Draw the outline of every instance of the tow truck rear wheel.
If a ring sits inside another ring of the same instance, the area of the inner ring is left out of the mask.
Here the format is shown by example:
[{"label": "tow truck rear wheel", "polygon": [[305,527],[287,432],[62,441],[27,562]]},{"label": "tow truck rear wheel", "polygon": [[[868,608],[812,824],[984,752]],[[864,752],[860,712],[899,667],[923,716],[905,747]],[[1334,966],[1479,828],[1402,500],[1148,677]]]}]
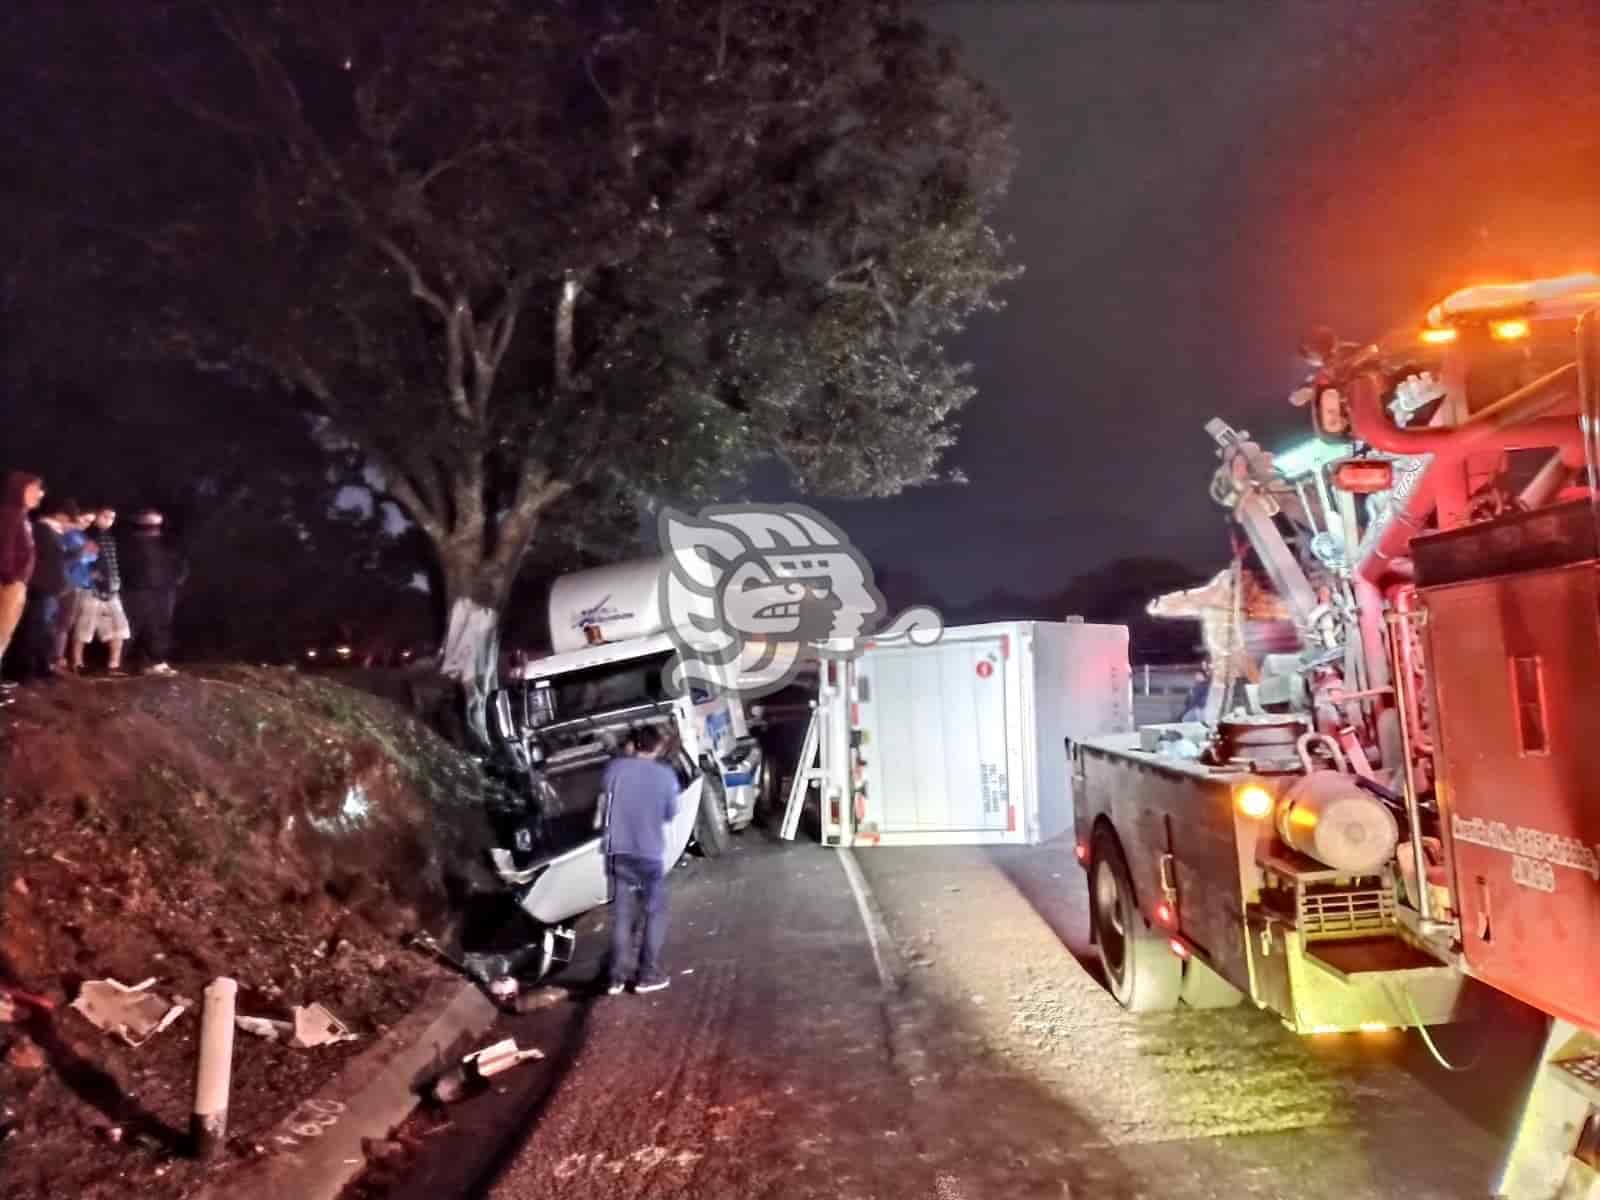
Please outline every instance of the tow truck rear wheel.
[{"label": "tow truck rear wheel", "polygon": [[702,775],[703,783],[700,794],[699,810],[695,825],[695,839],[703,855],[708,858],[720,857],[729,847],[731,834],[728,818],[725,788],[720,774],[714,769],[706,769]]},{"label": "tow truck rear wheel", "polygon": [[1094,836],[1089,877],[1091,912],[1098,955],[1112,994],[1126,1010],[1137,1013],[1167,1011],[1177,1008],[1183,985],[1183,964],[1171,951],[1165,939],[1150,930],[1138,908],[1127,863],[1116,837],[1104,828]]}]

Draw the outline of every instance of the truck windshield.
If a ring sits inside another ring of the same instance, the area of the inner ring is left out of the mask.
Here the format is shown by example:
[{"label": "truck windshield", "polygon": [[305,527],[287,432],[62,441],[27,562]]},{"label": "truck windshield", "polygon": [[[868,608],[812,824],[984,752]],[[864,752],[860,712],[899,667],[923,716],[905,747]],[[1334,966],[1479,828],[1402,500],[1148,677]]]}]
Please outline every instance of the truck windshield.
[{"label": "truck windshield", "polygon": [[551,696],[551,703],[540,724],[599,714],[635,705],[654,703],[675,698],[666,681],[673,654],[667,653],[597,667],[552,678],[547,689]]}]

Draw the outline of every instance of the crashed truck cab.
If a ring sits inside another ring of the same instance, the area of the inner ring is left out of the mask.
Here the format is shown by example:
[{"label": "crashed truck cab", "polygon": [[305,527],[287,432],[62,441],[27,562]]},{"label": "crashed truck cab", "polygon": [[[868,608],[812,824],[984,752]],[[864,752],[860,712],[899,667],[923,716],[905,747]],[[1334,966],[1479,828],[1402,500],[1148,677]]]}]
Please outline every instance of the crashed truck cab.
[{"label": "crashed truck cab", "polygon": [[558,929],[611,898],[602,844],[608,815],[601,801],[601,778],[610,759],[623,752],[632,730],[648,725],[658,729],[671,749],[667,760],[683,784],[678,816],[668,832],[666,862],[674,864],[693,841],[710,858],[726,850],[730,834],[750,825],[768,772],[760,744],[751,736],[739,697],[677,687],[673,670],[678,650],[663,624],[659,601],[660,559],[613,565],[562,577],[552,587],[549,605],[551,655],[522,666],[491,703],[491,730],[500,748],[526,777],[529,797],[526,818],[508,845],[491,852],[500,879],[517,891],[519,905],[543,927]]}]

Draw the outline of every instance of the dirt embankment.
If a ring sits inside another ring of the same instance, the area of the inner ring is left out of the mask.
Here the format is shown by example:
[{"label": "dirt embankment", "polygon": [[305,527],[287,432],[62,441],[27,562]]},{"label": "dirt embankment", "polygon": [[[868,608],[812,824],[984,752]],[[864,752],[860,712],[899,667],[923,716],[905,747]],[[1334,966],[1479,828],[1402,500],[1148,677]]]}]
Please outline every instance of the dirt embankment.
[{"label": "dirt embankment", "polygon": [[[182,1195],[260,1152],[270,1129],[415,1002],[439,968],[399,944],[400,935],[420,927],[439,930],[475,884],[488,834],[485,812],[490,790],[477,765],[393,706],[323,678],[231,666],[159,679],[69,682],[24,692],[0,717],[0,982],[55,1002],[53,1017],[25,1003],[0,1028],[0,1197]],[[302,1050],[238,1035],[228,1150],[221,1165],[205,1170],[184,1158],[202,989],[219,974],[238,979],[240,1014],[287,1018],[291,1006],[321,1001],[360,1035],[357,1042]],[[93,1026],[69,1005],[84,980],[107,977],[132,985],[154,977],[153,991],[193,1004],[177,1022],[136,1050]]]}]

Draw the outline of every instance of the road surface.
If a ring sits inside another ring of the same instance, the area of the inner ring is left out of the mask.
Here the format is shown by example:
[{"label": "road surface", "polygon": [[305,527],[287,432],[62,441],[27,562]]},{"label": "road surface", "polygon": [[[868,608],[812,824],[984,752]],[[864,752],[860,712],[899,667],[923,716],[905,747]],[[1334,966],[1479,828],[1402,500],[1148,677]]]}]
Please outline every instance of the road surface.
[{"label": "road surface", "polygon": [[[1430,1068],[1400,1033],[1302,1041],[1255,1009],[1134,1017],[1120,1011],[1081,962],[1086,921],[1082,877],[1065,848],[864,850],[853,856],[860,888],[852,887],[846,855],[809,845],[781,845],[752,830],[723,861],[698,863],[677,879],[668,955],[673,987],[651,996],[601,997],[580,985],[571,1001],[507,1026],[553,1056],[493,1093],[462,1103],[389,1188],[361,1193],[391,1198],[489,1195],[495,1200],[917,1198],[945,1200],[1286,1198],[1298,1200],[1455,1200],[1488,1195],[1512,1107],[1504,1099],[1533,1046],[1532,1030],[1512,1028],[1497,1038],[1477,1072],[1461,1077]],[[600,935],[574,974],[593,977]],[[1455,1048],[1483,1039],[1457,1034]]]}]

